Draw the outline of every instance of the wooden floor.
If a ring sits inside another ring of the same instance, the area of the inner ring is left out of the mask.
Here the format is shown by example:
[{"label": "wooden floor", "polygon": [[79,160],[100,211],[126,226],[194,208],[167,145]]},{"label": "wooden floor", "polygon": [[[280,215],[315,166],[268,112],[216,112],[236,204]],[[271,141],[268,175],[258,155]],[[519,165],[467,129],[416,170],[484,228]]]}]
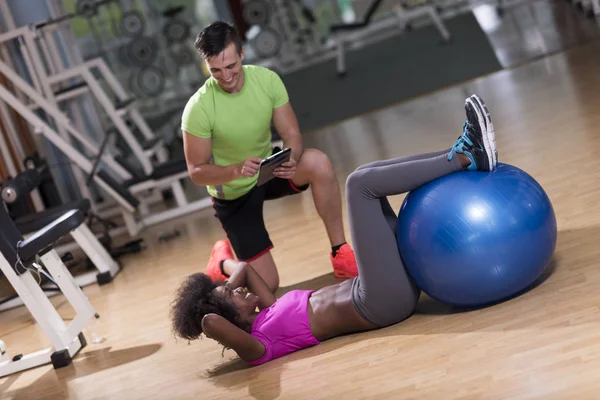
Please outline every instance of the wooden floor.
[{"label": "wooden floor", "polygon": [[497,10],[494,4],[481,5],[474,8],[473,12],[489,41],[502,67],[513,67],[553,53],[563,51],[571,47],[577,46],[596,39],[600,36],[600,26],[594,18],[585,18],[582,12],[570,2],[561,0],[530,0],[513,7],[507,7],[502,16],[498,15]]},{"label": "wooden floor", "polygon": [[[190,343],[175,340],[170,331],[168,312],[173,293],[185,275],[204,269],[213,242],[223,237],[221,227],[208,209],[177,224],[183,236],[168,243],[158,243],[157,233],[173,227],[161,227],[145,233],[149,247],[144,253],[124,259],[125,269],[110,286],[84,288],[102,318],[85,329],[89,344],[70,367],[56,371],[44,366],[0,380],[1,399],[323,399],[389,398],[394,399],[592,399],[600,397],[600,248],[595,240],[600,240],[600,43],[596,42],[513,70],[507,70],[305,135],[307,145],[326,150],[334,163],[342,188],[346,176],[358,165],[372,160],[440,149],[451,145],[459,134],[464,118],[462,105],[465,97],[475,91],[487,101],[494,117],[500,160],[523,168],[542,184],[554,205],[559,227],[558,242],[551,275],[540,285],[520,297],[492,307],[468,312],[451,309],[422,296],[417,313],[405,322],[385,329],[341,337],[252,369],[209,339]],[[274,255],[280,267],[282,289],[317,287],[334,282],[328,257],[328,241],[309,193],[271,203],[266,209],[266,220],[275,244]],[[49,344],[25,309],[21,308],[0,313],[0,336],[12,351],[31,352]],[[59,296],[52,300],[66,320],[74,315]],[[391,204],[397,209],[403,198],[394,197]],[[92,344],[95,335],[106,340]]]}]

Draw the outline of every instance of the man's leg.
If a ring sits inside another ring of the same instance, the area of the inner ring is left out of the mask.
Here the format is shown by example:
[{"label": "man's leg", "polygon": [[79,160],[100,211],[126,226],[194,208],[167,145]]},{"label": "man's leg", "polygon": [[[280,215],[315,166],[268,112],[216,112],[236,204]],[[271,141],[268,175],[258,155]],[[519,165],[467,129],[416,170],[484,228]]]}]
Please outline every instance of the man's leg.
[{"label": "man's leg", "polygon": [[[332,247],[337,246],[346,242],[343,225],[341,196],[338,183],[331,163],[326,154],[314,149],[305,149],[292,182],[297,186],[311,185],[316,209],[323,221]],[[356,170],[387,165],[396,163],[429,158],[448,153],[450,149],[387,160],[382,160],[360,166]]]},{"label": "man's leg", "polygon": [[[279,286],[279,277],[278,272],[270,250],[257,258],[249,261],[239,260],[246,262],[251,265],[256,272],[263,278],[272,292],[275,292]],[[233,271],[235,265],[224,265],[223,271],[229,276]]]},{"label": "man's leg", "polygon": [[272,292],[274,292],[278,289],[280,280],[277,268],[271,253],[271,251],[267,251],[256,258],[248,260],[239,260],[246,262],[251,265],[257,273],[261,276]]},{"label": "man's leg", "polygon": [[214,200],[213,206],[229,241],[221,240],[215,243],[207,269],[207,273],[215,279],[226,279],[229,274],[222,269],[221,260],[233,258],[233,250],[239,260],[250,263],[265,281],[272,291],[277,290],[279,283],[279,276],[270,251],[273,246],[265,226],[263,215],[263,206],[265,198],[265,187],[255,187],[247,194],[235,200]]},{"label": "man's leg", "polygon": [[304,151],[297,167],[296,173],[292,181],[295,186],[300,187],[310,184],[316,209],[324,224],[332,247],[331,259],[334,269],[336,277],[345,278],[356,277],[358,273],[353,252],[346,243],[342,215],[342,200],[338,182],[332,165],[326,154],[318,150],[309,148]]},{"label": "man's leg", "polygon": [[[221,280],[227,280],[232,273],[232,269],[224,265],[223,261],[229,259],[236,259],[230,244],[227,240],[219,240],[214,244],[206,271],[207,274],[216,281]],[[279,275],[274,261],[271,254],[270,250],[262,253],[255,258],[246,260],[240,259],[238,261],[244,261],[251,265],[257,273],[261,276],[272,292],[275,292],[279,286]]]},{"label": "man's leg", "polygon": [[303,153],[300,162],[298,163],[296,173],[292,181],[296,187],[304,186],[310,183],[316,209],[319,215],[323,221],[328,235],[331,246],[340,245],[346,241],[343,225],[341,195],[338,182],[331,163],[326,154],[318,150],[308,148]]}]

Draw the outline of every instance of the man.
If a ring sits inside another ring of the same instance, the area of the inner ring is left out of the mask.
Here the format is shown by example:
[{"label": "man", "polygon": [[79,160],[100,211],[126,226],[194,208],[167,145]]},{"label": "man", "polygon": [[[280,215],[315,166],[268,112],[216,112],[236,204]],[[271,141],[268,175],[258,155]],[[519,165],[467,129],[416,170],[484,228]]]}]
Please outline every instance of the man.
[{"label": "man", "polygon": [[[242,64],[244,51],[241,40],[232,26],[224,22],[216,22],[205,28],[198,36],[195,45],[212,76],[190,99],[183,112],[182,123],[185,156],[192,181],[207,188],[213,199],[213,206],[229,240],[218,241],[213,249],[206,273],[213,278],[227,279],[221,261],[232,257],[231,244],[239,260],[249,262],[274,292],[279,286],[279,275],[270,251],[273,246],[263,220],[263,202],[303,192],[311,187],[317,212],[323,221],[332,247],[331,259],[335,276],[339,278],[351,278],[358,274],[354,252],[346,242],[343,228],[341,198],[338,184],[331,163],[325,154],[315,149],[304,149],[297,120],[289,100],[286,88],[277,74],[263,67]],[[270,123],[275,126],[286,147],[292,148],[291,160],[275,170],[276,177],[260,187],[256,185],[260,161],[272,154]]]}]

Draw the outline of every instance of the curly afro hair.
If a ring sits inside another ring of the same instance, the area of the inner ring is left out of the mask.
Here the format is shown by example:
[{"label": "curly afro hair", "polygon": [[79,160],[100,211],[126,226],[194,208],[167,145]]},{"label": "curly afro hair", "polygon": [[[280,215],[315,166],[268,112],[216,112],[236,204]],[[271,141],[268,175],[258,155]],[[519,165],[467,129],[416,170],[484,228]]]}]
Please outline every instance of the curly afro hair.
[{"label": "curly afro hair", "polygon": [[214,283],[211,278],[203,273],[195,273],[187,277],[178,290],[171,309],[171,318],[173,330],[176,335],[184,339],[191,340],[198,339],[203,332],[201,323],[204,316],[211,313],[217,314],[236,325],[242,327],[236,322],[237,312],[233,305],[220,296],[214,294],[212,291],[223,283]]}]

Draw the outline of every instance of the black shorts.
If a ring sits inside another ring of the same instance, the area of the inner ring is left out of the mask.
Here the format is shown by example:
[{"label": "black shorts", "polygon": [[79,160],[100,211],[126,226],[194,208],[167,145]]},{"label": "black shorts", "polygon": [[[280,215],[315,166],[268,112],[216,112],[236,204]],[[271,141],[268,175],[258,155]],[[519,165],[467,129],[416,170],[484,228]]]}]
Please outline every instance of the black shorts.
[{"label": "black shorts", "polygon": [[273,178],[262,186],[255,186],[246,194],[239,198],[232,200],[225,200],[213,198],[213,206],[216,212],[215,216],[219,219],[237,257],[241,261],[249,262],[261,256],[272,249],[273,245],[266,229],[263,217],[263,201],[276,199],[300,193],[308,189],[308,184],[298,188],[289,179]]}]

